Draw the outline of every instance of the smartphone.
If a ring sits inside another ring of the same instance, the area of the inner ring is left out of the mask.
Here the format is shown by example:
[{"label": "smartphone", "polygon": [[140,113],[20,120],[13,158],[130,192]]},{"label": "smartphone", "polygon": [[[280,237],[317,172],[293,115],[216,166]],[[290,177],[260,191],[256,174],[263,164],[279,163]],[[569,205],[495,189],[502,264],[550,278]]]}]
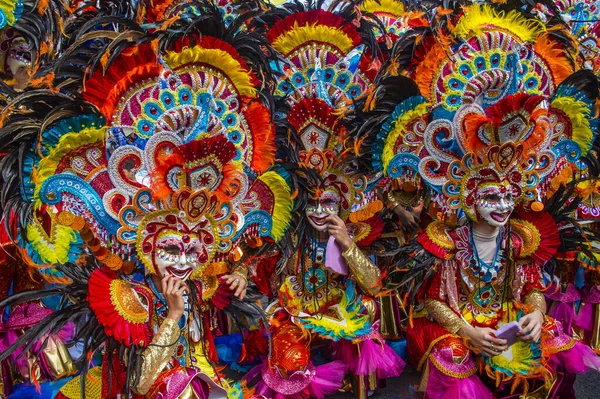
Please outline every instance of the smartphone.
[{"label": "smartphone", "polygon": [[516,334],[522,329],[520,325],[517,321],[512,321],[512,322],[505,324],[498,329],[494,334],[495,338],[504,339],[507,341],[507,345],[510,346],[517,342],[518,338]]}]

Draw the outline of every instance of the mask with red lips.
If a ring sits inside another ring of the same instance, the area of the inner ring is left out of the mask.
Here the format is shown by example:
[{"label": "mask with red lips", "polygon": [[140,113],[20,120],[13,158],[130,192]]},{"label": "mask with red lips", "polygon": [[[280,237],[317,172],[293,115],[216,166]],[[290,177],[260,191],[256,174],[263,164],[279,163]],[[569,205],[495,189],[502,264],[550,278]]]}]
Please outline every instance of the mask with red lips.
[{"label": "mask with red lips", "polygon": [[316,230],[322,232],[327,230],[329,223],[324,220],[331,215],[338,215],[340,208],[340,196],[335,190],[328,188],[322,193],[318,199],[310,202],[306,208],[305,213],[311,226]]},{"label": "mask with red lips", "polygon": [[218,232],[213,218],[209,216],[202,217],[194,222],[178,212],[165,210],[152,213],[141,223],[137,244],[138,254],[146,266],[148,273],[160,276],[171,275],[179,279],[184,280],[197,277],[212,261],[217,251],[218,244],[216,239]]},{"label": "mask with red lips", "polygon": [[157,273],[162,277],[168,274],[185,281],[190,276],[202,265],[207,263],[209,255],[209,246],[214,242],[214,238],[209,231],[201,231],[195,234],[185,234],[172,230],[166,230],[161,233],[156,242],[156,248],[154,254],[154,262]]},{"label": "mask with red lips", "polygon": [[485,184],[484,186],[477,189],[477,198],[475,206],[480,221],[483,221],[494,227],[501,227],[505,225],[509,219],[515,205],[512,189],[501,184]]}]

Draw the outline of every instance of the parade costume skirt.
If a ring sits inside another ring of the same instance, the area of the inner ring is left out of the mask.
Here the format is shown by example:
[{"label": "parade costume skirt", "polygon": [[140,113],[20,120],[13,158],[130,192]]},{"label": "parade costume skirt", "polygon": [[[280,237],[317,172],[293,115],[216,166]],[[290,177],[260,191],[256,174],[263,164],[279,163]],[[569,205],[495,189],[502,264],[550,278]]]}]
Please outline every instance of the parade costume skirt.
[{"label": "parade costume skirt", "polygon": [[[528,391],[531,386],[528,380],[532,379],[553,380],[558,375],[581,373],[591,370],[600,370],[600,359],[591,348],[576,341],[564,332],[561,323],[550,318],[543,324],[541,344],[529,344],[519,341],[499,355],[490,358],[477,355],[466,346],[462,338],[449,332],[436,323],[425,318],[418,318],[413,320],[413,327],[408,330],[409,359],[412,365],[423,372],[420,390],[425,392],[427,398],[433,399],[444,398],[449,399],[471,397],[486,399],[495,397],[492,392],[501,389]],[[482,383],[482,377],[488,384]],[[551,392],[560,390],[552,388]]]},{"label": "parade costume skirt", "polygon": [[332,343],[335,358],[343,361],[348,365],[349,369],[354,375],[361,376],[367,376],[375,374],[379,379],[385,379],[399,376],[404,369],[405,363],[402,359],[393,349],[383,342],[379,343],[374,340],[370,339],[359,343],[353,343],[346,340],[342,340]]},{"label": "parade costume skirt", "polygon": [[319,399],[324,399],[326,396],[335,394],[343,385],[345,375],[348,370],[348,366],[343,361],[335,361],[315,367],[312,363],[308,364],[305,370],[293,372],[287,378],[283,378],[275,368],[269,368],[266,360],[264,364],[257,366],[248,373],[245,377],[249,382],[262,373],[262,378],[255,388],[255,393],[271,399],[308,399],[313,397]]}]

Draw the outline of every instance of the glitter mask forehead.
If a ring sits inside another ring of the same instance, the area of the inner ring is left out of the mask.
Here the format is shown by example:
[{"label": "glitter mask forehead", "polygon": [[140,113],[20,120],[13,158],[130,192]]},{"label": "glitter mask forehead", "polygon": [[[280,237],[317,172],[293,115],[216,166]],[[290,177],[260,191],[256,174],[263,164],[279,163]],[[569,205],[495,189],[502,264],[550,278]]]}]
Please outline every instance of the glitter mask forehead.
[{"label": "glitter mask forehead", "polygon": [[500,200],[504,200],[514,206],[514,194],[511,186],[508,184],[496,183],[498,184],[488,183],[478,187],[476,195],[476,199],[478,203],[482,201],[495,202],[499,202]]},{"label": "glitter mask forehead", "polygon": [[306,209],[307,213],[320,213],[337,214],[339,210],[340,204],[340,197],[334,189],[329,188],[322,192],[318,199],[310,201]]},{"label": "glitter mask forehead", "polygon": [[192,262],[197,262],[200,258],[200,253],[204,250],[203,245],[200,241],[198,235],[194,234],[183,234],[179,232],[170,230],[166,230],[160,234],[156,244],[157,252],[167,253],[175,256],[175,262],[182,255],[186,255],[187,259]]}]

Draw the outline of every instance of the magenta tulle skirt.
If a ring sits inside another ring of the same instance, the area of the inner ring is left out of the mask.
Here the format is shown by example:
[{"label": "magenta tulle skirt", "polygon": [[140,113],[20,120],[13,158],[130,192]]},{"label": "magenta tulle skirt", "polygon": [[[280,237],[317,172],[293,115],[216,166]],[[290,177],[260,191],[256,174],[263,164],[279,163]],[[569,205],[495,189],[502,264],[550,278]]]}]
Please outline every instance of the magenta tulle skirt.
[{"label": "magenta tulle skirt", "polygon": [[326,396],[335,394],[343,385],[344,377],[348,370],[348,366],[343,361],[335,361],[316,367],[309,363],[305,371],[298,371],[292,374],[286,379],[280,376],[276,370],[269,370],[268,364],[260,365],[251,370],[245,378],[251,380],[257,371],[262,371],[262,378],[255,388],[256,395],[261,395],[270,399],[307,399],[311,398],[324,399]]},{"label": "magenta tulle skirt", "polygon": [[343,361],[349,366],[349,370],[354,374],[360,376],[367,376],[376,373],[377,377],[381,379],[396,377],[400,375],[404,369],[405,363],[401,357],[391,348],[386,344],[378,343],[372,340],[368,340],[355,344],[349,341],[343,340],[331,344],[336,358]]},{"label": "magenta tulle skirt", "polygon": [[159,392],[151,399],[178,399],[183,392],[190,386],[196,398],[201,399],[227,399],[227,391],[223,388],[215,383],[209,376],[195,369],[180,367],[163,373],[162,373],[151,389],[151,392],[158,384]]},{"label": "magenta tulle skirt", "polygon": [[600,371],[600,358],[590,347],[579,342],[575,342],[575,345],[570,349],[551,355],[548,364],[552,369],[574,374],[584,373],[590,370]]},{"label": "magenta tulle skirt", "polygon": [[466,378],[462,379],[451,377],[446,375],[441,372],[429,361],[429,374],[427,382],[427,386],[425,395],[425,399],[463,399],[467,398],[486,399],[493,399],[493,395],[476,374]]}]

